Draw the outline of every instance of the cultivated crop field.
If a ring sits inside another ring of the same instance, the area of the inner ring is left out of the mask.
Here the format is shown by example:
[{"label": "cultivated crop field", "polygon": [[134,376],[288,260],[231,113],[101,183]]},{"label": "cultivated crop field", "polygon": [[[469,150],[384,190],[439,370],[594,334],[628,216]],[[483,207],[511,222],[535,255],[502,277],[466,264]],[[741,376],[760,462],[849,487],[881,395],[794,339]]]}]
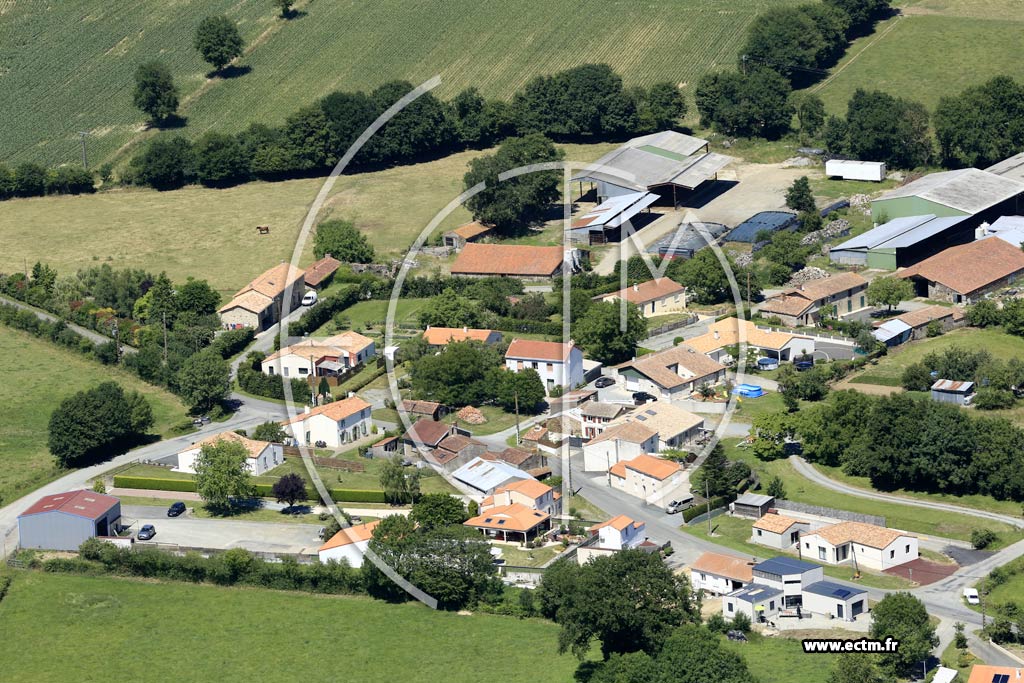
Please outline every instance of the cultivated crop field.
[{"label": "cultivated crop field", "polygon": [[[472,84],[488,96],[508,96],[531,77],[588,62],[608,62],[631,84],[647,84],[661,79],[689,85],[710,68],[732,68],[743,29],[759,11],[791,0],[649,0],[641,6],[627,0],[536,1],[532,0],[481,3],[470,0],[379,0],[372,2],[298,0],[298,16],[287,22],[276,17],[273,3],[262,0],[183,0],[173,3],[104,3],[97,0],[19,0],[0,4],[0,101],[4,101],[4,133],[0,138],[0,160],[76,164],[81,157],[77,131],[91,131],[90,153],[93,164],[114,158],[120,147],[139,136],[145,118],[131,105],[132,75],[139,62],[158,57],[170,66],[183,97],[184,133],[192,138],[209,129],[238,130],[252,122],[279,123],[292,111],[334,89],[370,89],[392,78],[420,82],[439,74],[444,81],[437,92],[445,98]],[[203,16],[224,12],[237,22],[250,49],[239,64],[251,71],[236,78],[207,80],[208,68],[192,47],[193,28]]]},{"label": "cultivated crop field", "polygon": [[[18,271],[40,259],[64,273],[105,262],[114,267],[142,268],[157,273],[164,270],[176,282],[190,276],[207,279],[226,299],[262,271],[291,256],[301,224],[324,179],[301,179],[274,183],[256,182],[225,189],[210,189],[197,186],[166,192],[137,188],[79,196],[56,196],[10,200],[0,204],[0,272]],[[365,231],[379,255],[399,259],[434,216],[462,191],[462,179],[470,159],[484,152],[471,150],[430,162],[338,178],[323,214],[352,220]],[[563,145],[568,160],[591,162],[614,146],[604,143],[592,145]],[[469,220],[469,212],[460,207],[441,226],[450,228]],[[311,239],[300,266],[313,261]],[[256,225],[271,225],[270,235],[257,235]]]},{"label": "cultivated crop field", "polygon": [[4,458],[4,466],[0,470],[0,498],[7,503],[60,475],[47,448],[47,427],[51,413],[64,398],[78,391],[90,388],[104,381],[115,380],[125,389],[142,392],[150,402],[154,416],[154,432],[165,434],[170,428],[184,419],[186,409],[175,396],[143,382],[126,371],[104,366],[72,351],[64,349],[20,331],[2,327],[0,331],[0,426],[0,451]]},{"label": "cultivated crop field", "polygon": [[916,2],[900,3],[903,15],[878,24],[874,34],[856,41],[826,81],[810,89],[822,97],[829,112],[844,114],[850,97],[857,88],[877,89],[922,102],[932,111],[941,96],[955,93],[997,75],[1006,74],[1019,80],[1024,79],[1024,53],[1020,48],[1024,27],[1024,8],[1018,0],[921,0]]},{"label": "cultivated crop field", "polygon": [[[477,682],[483,675],[507,683],[560,683],[571,680],[578,661],[569,654],[557,655],[557,626],[548,622],[478,614],[467,616],[433,611],[418,604],[393,605],[363,597],[314,596],[301,593],[50,574],[24,571],[15,574],[12,586],[0,606],[0,627],[5,635],[0,661],[5,680],[45,682],[126,680],[137,681],[216,680],[224,683],[283,680],[384,682],[409,681],[462,683]],[[108,643],[117,643],[126,653],[113,662],[108,648],[98,647],[97,633]],[[513,644],[496,655],[496,643]]]}]

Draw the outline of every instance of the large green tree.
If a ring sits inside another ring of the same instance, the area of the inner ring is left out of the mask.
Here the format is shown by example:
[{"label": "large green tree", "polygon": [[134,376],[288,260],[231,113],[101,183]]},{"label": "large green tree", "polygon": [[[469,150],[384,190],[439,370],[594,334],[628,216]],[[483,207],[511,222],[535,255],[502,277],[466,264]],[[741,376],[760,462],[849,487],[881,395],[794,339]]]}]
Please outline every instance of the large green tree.
[{"label": "large green tree", "polygon": [[880,663],[888,673],[900,676],[906,676],[919,667],[921,662],[929,657],[932,650],[938,645],[939,641],[924,604],[916,597],[906,592],[889,593],[873,607],[870,637],[881,640],[891,637],[900,643],[896,651],[880,655]]},{"label": "large green tree", "polygon": [[143,434],[152,426],[153,420],[152,412],[146,399],[136,392],[126,392],[114,381],[102,383],[90,389],[78,392],[63,400],[50,417],[48,428],[48,447],[60,467],[75,466],[127,447],[133,439]]},{"label": "large green tree", "polygon": [[561,173],[557,170],[532,171],[503,181],[499,180],[499,174],[529,165],[561,161],[565,153],[554,146],[550,140],[539,134],[506,139],[494,154],[484,155],[470,160],[470,169],[463,177],[466,191],[484,182],[486,187],[466,200],[466,205],[477,221],[494,226],[499,233],[506,234],[517,233],[542,220],[553,203],[559,199]]},{"label": "large green tree", "polygon": [[424,327],[477,328],[483,324],[483,315],[478,304],[469,298],[459,294],[449,288],[439,295],[430,299],[422,309],[419,315],[420,324]]},{"label": "large green tree", "polygon": [[515,372],[503,368],[495,371],[493,382],[495,402],[507,412],[517,410],[523,414],[537,414],[543,409],[545,394],[545,387],[537,371],[530,369],[526,369]]},{"label": "large green tree", "polygon": [[186,358],[177,374],[177,382],[179,393],[189,406],[198,411],[208,410],[229,395],[231,371],[229,365],[215,350],[207,349]]},{"label": "large green tree", "polygon": [[138,182],[163,190],[179,188],[192,180],[195,175],[195,154],[191,143],[180,135],[160,136],[152,140],[143,152],[133,158],[131,162],[131,170]]},{"label": "large green tree", "polygon": [[359,230],[352,221],[335,219],[322,222],[318,225],[314,234],[314,253],[319,259],[329,254],[341,262],[362,263],[369,263],[373,261],[375,253],[365,234]]},{"label": "large green tree", "polygon": [[717,683],[749,683],[753,678],[741,656],[725,647],[720,636],[697,624],[687,623],[677,630],[668,638],[656,659],[659,672],[658,683],[704,683],[711,680]]},{"label": "large green tree", "polygon": [[836,658],[834,667],[828,679],[828,683],[888,683],[887,679],[879,670],[875,656],[862,653],[846,653],[840,655]]},{"label": "large green tree", "polygon": [[802,176],[794,181],[786,191],[785,199],[787,207],[799,212],[815,212],[817,208],[807,176]]},{"label": "large green tree", "polygon": [[[669,277],[688,289],[691,297],[701,304],[717,304],[732,299],[729,275],[718,260],[716,250],[702,249],[690,259],[674,259],[666,272]],[[730,269],[735,271],[733,262],[726,257]]]},{"label": "large green tree", "polygon": [[637,651],[657,653],[674,629],[685,623],[699,623],[699,609],[686,578],[671,571],[657,555],[635,550],[624,550],[607,557],[598,558],[572,570],[573,581],[561,581],[556,588],[572,588],[570,594],[554,596],[559,603],[554,619],[561,627],[559,646],[561,651],[571,650],[581,658],[585,657],[595,639],[599,642],[604,656]]},{"label": "large green tree", "polygon": [[951,166],[984,167],[1024,150],[1024,85],[1007,76],[997,76],[982,84],[969,87],[960,93],[941,97],[934,113],[934,128],[944,162]]},{"label": "large green tree", "polygon": [[461,524],[469,518],[463,501],[456,497],[445,493],[429,493],[421,496],[413,505],[410,514],[410,518],[420,529],[427,531]]},{"label": "large green tree", "polygon": [[223,439],[210,444],[203,445],[194,462],[196,491],[209,506],[221,510],[231,507],[234,500],[251,497],[254,493],[251,474],[247,466],[248,452],[244,445],[240,442]]},{"label": "large green tree", "polygon": [[750,475],[750,467],[741,461],[731,462],[727,460],[724,449],[720,444],[716,444],[703,463],[693,474],[692,490],[701,495],[709,495],[713,497],[723,496],[736,492],[737,484]]},{"label": "large green tree", "polygon": [[928,163],[932,155],[932,141],[930,136],[928,111],[920,103],[902,99],[881,91],[867,91],[858,88],[849,101],[846,119],[847,126],[845,147],[854,158],[873,161],[884,161],[891,167],[911,169]]},{"label": "large green tree", "polygon": [[251,434],[251,438],[255,440],[276,443],[283,443],[284,439],[287,438],[287,434],[280,423],[273,421],[268,421],[256,426]]},{"label": "large green tree", "polygon": [[379,481],[387,500],[394,504],[407,504],[415,502],[420,496],[420,483],[421,473],[419,469],[404,466],[404,458],[400,455],[396,455],[385,460],[379,474]]},{"label": "large green tree", "polygon": [[197,27],[194,39],[194,47],[199,52],[203,59],[213,66],[215,71],[220,71],[235,58],[241,55],[244,43],[235,23],[222,14],[204,18]]},{"label": "large green tree", "polygon": [[866,291],[866,297],[869,305],[886,305],[890,311],[904,301],[908,301],[914,297],[914,287],[909,279],[889,276],[876,278],[870,282]]},{"label": "large green tree", "polygon": [[133,95],[133,103],[155,123],[160,125],[176,115],[179,103],[178,90],[174,84],[169,68],[162,62],[154,60],[140,64],[135,73],[135,89]]},{"label": "large green tree", "polygon": [[790,100],[791,87],[786,78],[770,68],[756,67],[745,72],[722,72],[705,74],[698,82],[695,92],[695,98],[702,124],[732,135],[776,139],[788,131],[793,113],[793,106]]},{"label": "large green tree", "polygon": [[452,406],[477,405],[494,400],[495,371],[503,365],[501,355],[494,349],[476,342],[458,342],[448,344],[441,352],[431,355],[426,355],[413,362],[410,368],[410,376],[413,393],[417,398],[435,401]]},{"label": "large green tree", "polygon": [[250,173],[249,159],[238,140],[237,136],[210,131],[199,138],[194,145],[196,177],[204,184],[215,185],[247,179]]},{"label": "large green tree", "polygon": [[647,322],[636,305],[626,302],[613,301],[596,303],[590,307],[579,321],[573,326],[573,335],[577,343],[593,358],[607,365],[622,362],[636,355],[637,346],[647,335]]}]

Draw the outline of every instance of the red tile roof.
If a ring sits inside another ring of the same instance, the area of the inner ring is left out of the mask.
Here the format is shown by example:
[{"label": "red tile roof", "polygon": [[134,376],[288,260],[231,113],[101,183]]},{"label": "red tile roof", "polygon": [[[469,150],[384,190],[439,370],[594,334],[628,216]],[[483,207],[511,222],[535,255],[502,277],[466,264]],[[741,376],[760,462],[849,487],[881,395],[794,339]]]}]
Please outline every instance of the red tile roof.
[{"label": "red tile roof", "polygon": [[746,560],[716,553],[705,552],[697,559],[691,567],[691,571],[694,570],[743,582],[749,583],[753,581],[752,567]]},{"label": "red tile roof", "polygon": [[370,404],[357,396],[353,396],[348,398],[312,408],[308,413],[302,413],[293,419],[284,424],[290,424],[303,421],[318,415],[323,415],[333,420],[338,421],[342,420],[349,416],[356,414],[367,408],[371,407]]},{"label": "red tile roof", "polygon": [[44,496],[19,516],[24,516],[57,511],[93,520],[97,519],[107,513],[112,507],[120,502],[118,498],[85,490],[75,491]]},{"label": "red tile roof", "polygon": [[321,551],[369,540],[372,536],[374,530],[380,522],[380,520],[376,520],[371,522],[341,529],[326,542],[317,549]]},{"label": "red tile roof", "polygon": [[477,516],[466,521],[463,525],[484,529],[515,531],[520,533],[532,530],[549,519],[548,514],[530,508],[518,503],[493,507]]},{"label": "red tile roof", "polygon": [[305,272],[305,284],[312,286],[318,286],[325,279],[338,270],[342,262],[328,255],[308,266]]},{"label": "red tile roof", "polygon": [[417,443],[415,445],[435,446],[450,433],[450,425],[442,422],[421,419],[415,422],[405,434],[404,438],[408,441]]},{"label": "red tile roof", "polygon": [[499,275],[533,277],[551,277],[561,270],[564,258],[563,248],[559,246],[535,246],[468,243],[451,267],[452,275]]},{"label": "red tile roof", "polygon": [[634,285],[610,294],[602,295],[597,298],[617,297],[638,305],[658,300],[682,293],[685,287],[666,277],[652,280]]},{"label": "red tile roof", "polygon": [[455,228],[449,232],[458,236],[467,241],[487,234],[491,231],[490,227],[476,221],[472,221]]},{"label": "red tile roof", "polygon": [[908,268],[896,275],[902,278],[917,276],[943,285],[961,294],[968,294],[995,283],[1004,278],[1024,271],[1024,251],[999,238],[987,238],[962,245],[951,247]]},{"label": "red tile roof", "polygon": [[651,456],[647,454],[641,454],[630,460],[622,460],[611,467],[610,472],[614,475],[624,479],[627,469],[631,469],[645,476],[651,477],[660,481],[668,478],[679,471],[680,467],[678,463]]},{"label": "red tile roof", "polygon": [[621,514],[602,523],[595,524],[589,528],[590,533],[595,533],[602,528],[607,527],[611,527],[621,532],[628,527],[632,526],[636,528],[640,528],[644,526],[644,522],[638,522],[625,515]]},{"label": "red tile roof", "polygon": [[493,330],[487,329],[458,328],[436,327],[429,327],[422,335],[427,344],[438,346],[446,345],[451,342],[476,341],[486,343],[493,335],[498,334],[500,339],[500,334]]},{"label": "red tile roof", "polygon": [[512,340],[505,354],[505,359],[519,359],[564,362],[569,356],[575,345],[569,343],[565,343],[519,339]]},{"label": "red tile roof", "polygon": [[494,492],[497,493],[503,491],[515,491],[531,498],[536,499],[541,497],[552,490],[550,487],[534,479],[523,479],[507,484]]}]

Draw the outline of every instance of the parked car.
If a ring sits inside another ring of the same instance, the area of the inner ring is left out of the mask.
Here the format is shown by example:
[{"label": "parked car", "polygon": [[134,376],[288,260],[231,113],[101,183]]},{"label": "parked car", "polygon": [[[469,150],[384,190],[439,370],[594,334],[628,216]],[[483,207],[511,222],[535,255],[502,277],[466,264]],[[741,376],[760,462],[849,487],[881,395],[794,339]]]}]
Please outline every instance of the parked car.
[{"label": "parked car", "polygon": [[176,517],[181,515],[185,513],[186,507],[184,503],[179,501],[174,503],[168,508],[167,513],[167,517]]},{"label": "parked car", "polygon": [[595,388],[604,388],[615,385],[615,380],[609,377],[602,376],[598,378],[595,382]]},{"label": "parked car", "polygon": [[658,398],[647,392],[641,391],[632,394],[632,398],[636,406],[644,405],[645,403],[657,401]]},{"label": "parked car", "polygon": [[202,426],[211,422],[211,418],[206,415],[194,418],[192,422],[194,426],[198,427],[202,427]]},{"label": "parked car", "polygon": [[970,604],[976,605],[980,604],[980,597],[977,590],[973,588],[963,588],[963,596],[967,603]]},{"label": "parked car", "polygon": [[677,514],[693,506],[694,499],[692,496],[683,499],[670,501],[666,508],[666,514]]},{"label": "parked car", "polygon": [[137,540],[150,540],[155,536],[156,532],[154,525],[150,524],[144,524],[141,528],[137,534]]},{"label": "parked car", "polygon": [[301,301],[301,306],[311,306],[317,303],[318,299],[318,296],[316,292],[312,290],[306,292]]}]

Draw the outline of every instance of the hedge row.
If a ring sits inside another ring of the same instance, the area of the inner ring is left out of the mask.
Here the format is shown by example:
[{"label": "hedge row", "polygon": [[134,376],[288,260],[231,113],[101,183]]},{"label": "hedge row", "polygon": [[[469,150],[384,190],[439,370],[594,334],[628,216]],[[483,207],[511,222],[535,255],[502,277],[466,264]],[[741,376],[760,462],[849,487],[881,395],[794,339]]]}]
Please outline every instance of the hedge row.
[{"label": "hedge row", "polygon": [[[129,488],[181,492],[195,492],[195,482],[190,479],[171,479],[156,477],[147,477],[124,475],[114,475],[114,486],[120,488]],[[334,501],[347,502],[380,503],[386,502],[383,491],[334,488],[327,488]],[[263,497],[271,497],[272,484],[262,482],[254,483],[254,488],[257,495]],[[307,495],[309,499],[314,497],[311,490],[307,490]]]},{"label": "hedge row", "polygon": [[[702,503],[683,511],[683,520],[688,523],[697,517],[707,512],[708,508],[707,503]],[[735,499],[735,496],[719,496],[711,499],[709,508],[713,511],[725,507]]]},{"label": "hedge row", "polygon": [[521,319],[506,317],[497,317],[492,324],[493,328],[498,330],[521,333],[552,335],[556,336],[562,334],[563,330],[562,324],[558,322]]},{"label": "hedge row", "polygon": [[350,285],[338,291],[323,297],[313,306],[303,313],[299,320],[289,324],[289,336],[303,336],[313,333],[327,322],[336,314],[350,307],[359,301],[360,295],[360,288],[355,285]]}]

